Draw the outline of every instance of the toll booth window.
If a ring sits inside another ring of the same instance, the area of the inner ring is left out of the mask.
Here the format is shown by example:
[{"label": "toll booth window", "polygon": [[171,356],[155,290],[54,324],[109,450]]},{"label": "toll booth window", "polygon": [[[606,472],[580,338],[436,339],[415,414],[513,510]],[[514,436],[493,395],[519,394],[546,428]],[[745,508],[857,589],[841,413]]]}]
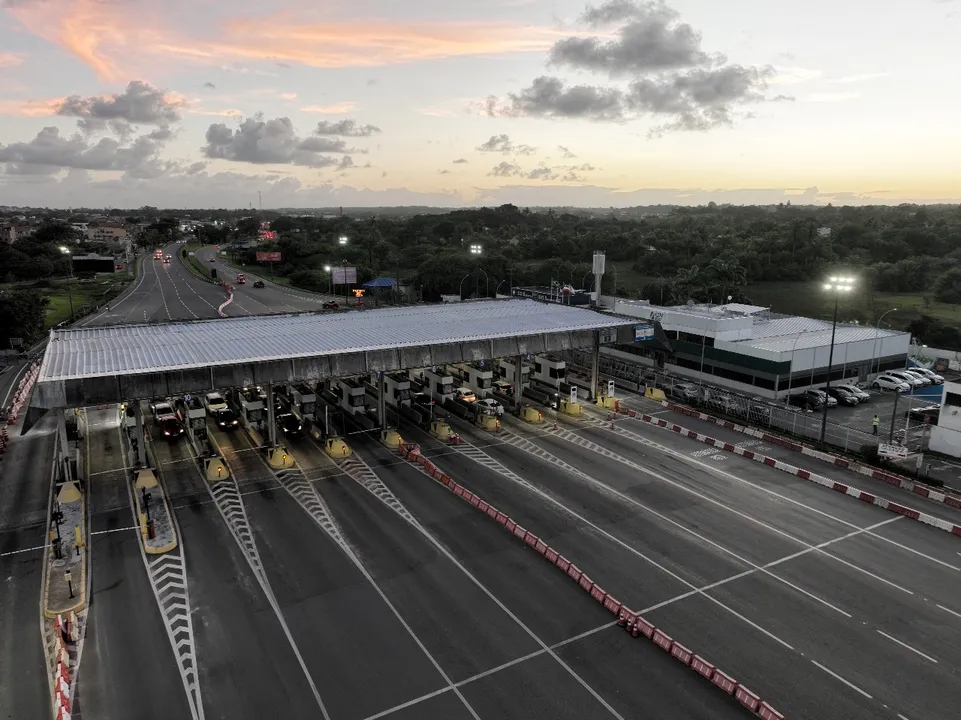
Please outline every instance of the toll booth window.
[{"label": "toll booth window", "polygon": [[481,389],[489,388],[491,386],[491,382],[490,378],[482,377],[478,377],[476,381],[477,383],[477,387]]},{"label": "toll booth window", "polygon": [[[542,366],[540,362],[535,362],[534,365],[535,373],[538,374],[542,374]],[[550,376],[553,377],[553,374]]]},{"label": "toll booth window", "polygon": [[400,389],[394,388],[394,398],[399,401],[408,401],[410,398],[410,392],[408,388]]},{"label": "toll booth window", "polygon": [[555,379],[564,379],[565,375],[565,368],[550,368],[549,373],[550,378]]},{"label": "toll booth window", "polygon": [[365,405],[365,399],[364,395],[354,395],[352,394],[349,399],[350,405],[353,407],[361,407]]},{"label": "toll booth window", "polygon": [[945,405],[949,405],[959,407],[961,407],[961,394],[950,392],[945,393]]},{"label": "toll booth window", "polygon": [[437,382],[436,385],[436,392],[439,394],[444,394],[445,392],[445,386],[442,382]]}]

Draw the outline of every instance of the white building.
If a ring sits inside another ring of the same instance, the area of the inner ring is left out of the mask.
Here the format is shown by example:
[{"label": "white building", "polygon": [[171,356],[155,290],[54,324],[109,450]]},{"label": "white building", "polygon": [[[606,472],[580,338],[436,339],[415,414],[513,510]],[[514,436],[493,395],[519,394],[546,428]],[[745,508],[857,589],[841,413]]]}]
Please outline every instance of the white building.
[{"label": "white building", "polygon": [[[616,314],[652,321],[664,329],[655,338],[603,350],[607,354],[726,387],[736,391],[774,399],[811,387],[822,387],[827,381],[833,323],[816,319],[781,315],[763,307],[739,304],[660,307],[647,302],[604,298]],[[830,382],[846,381],[864,383],[881,371],[906,367],[911,335],[907,333],[839,323],[836,330]]]}]

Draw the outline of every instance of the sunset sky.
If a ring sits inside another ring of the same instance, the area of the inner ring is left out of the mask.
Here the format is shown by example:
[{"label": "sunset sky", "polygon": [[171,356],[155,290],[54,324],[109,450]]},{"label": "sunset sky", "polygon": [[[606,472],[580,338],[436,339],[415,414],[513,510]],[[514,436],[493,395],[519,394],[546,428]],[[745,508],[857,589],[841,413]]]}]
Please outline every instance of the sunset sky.
[{"label": "sunset sky", "polygon": [[352,2],[168,0],[0,0],[0,205],[123,207],[246,207],[262,193],[264,207],[518,204],[604,207],[670,203],[829,203],[961,202],[961,0],[808,0],[804,2],[671,0],[670,4],[616,0],[590,5],[574,0],[356,0]]}]

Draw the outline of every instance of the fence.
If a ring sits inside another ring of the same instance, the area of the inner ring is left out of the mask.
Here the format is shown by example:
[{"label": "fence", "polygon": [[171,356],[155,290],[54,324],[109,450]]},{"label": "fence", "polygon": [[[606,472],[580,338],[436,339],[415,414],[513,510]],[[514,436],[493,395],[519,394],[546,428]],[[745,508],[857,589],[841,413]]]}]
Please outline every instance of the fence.
[{"label": "fence", "polygon": [[[636,363],[602,356],[599,367],[601,373],[632,390],[645,385],[662,390],[669,400],[700,408],[709,413],[756,426],[780,431],[796,438],[815,442],[819,440],[822,418],[821,411],[774,402],[760,397],[751,397],[729,389],[666,373]],[[825,442],[848,452],[859,452],[864,444],[877,444],[879,438],[864,430],[828,420],[825,429]],[[895,418],[895,441],[906,444],[912,450],[918,450],[927,436],[922,433],[905,433],[904,413]],[[590,357],[585,351],[571,350],[568,358],[580,371],[589,373]],[[882,418],[882,436],[886,435],[891,417]],[[915,430],[923,427],[919,421],[910,421]]]}]

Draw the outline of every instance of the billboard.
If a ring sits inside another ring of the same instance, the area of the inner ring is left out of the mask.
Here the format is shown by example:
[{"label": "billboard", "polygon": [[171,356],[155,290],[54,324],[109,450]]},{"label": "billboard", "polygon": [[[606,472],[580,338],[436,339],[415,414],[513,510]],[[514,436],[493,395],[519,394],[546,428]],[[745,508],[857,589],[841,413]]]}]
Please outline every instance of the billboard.
[{"label": "billboard", "polygon": [[332,269],[332,281],[334,285],[349,284],[357,284],[357,278],[356,267],[345,266],[343,267],[336,267]]},{"label": "billboard", "polygon": [[281,252],[274,252],[256,251],[256,258],[257,262],[281,262]]},{"label": "billboard", "polygon": [[640,341],[654,339],[654,326],[650,324],[640,324],[635,326],[635,342]]}]

